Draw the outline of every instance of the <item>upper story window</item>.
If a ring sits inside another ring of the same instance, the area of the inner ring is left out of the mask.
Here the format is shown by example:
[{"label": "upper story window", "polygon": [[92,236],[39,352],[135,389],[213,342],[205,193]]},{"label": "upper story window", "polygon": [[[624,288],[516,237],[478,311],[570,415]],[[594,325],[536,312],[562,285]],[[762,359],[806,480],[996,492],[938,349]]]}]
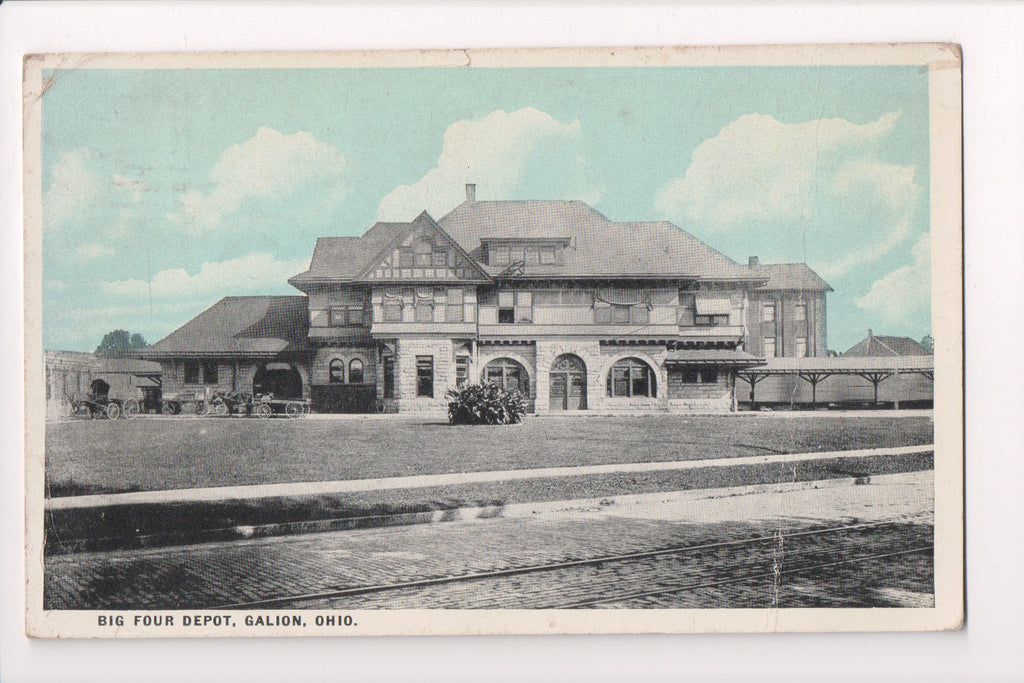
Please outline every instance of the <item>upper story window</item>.
[{"label": "upper story window", "polygon": [[414,264],[414,254],[412,248],[401,248],[399,254],[399,264],[401,268],[412,268]]},{"label": "upper story window", "polygon": [[337,306],[330,308],[330,327],[338,327],[348,325],[362,325],[364,314],[362,306]]},{"label": "upper story window", "polygon": [[772,358],[776,356],[776,341],[774,337],[764,339],[764,356],[767,358]]},{"label": "upper story window", "polygon": [[765,322],[775,322],[775,303],[764,303],[763,306],[762,320]]},{"label": "upper story window", "polygon": [[445,316],[445,322],[463,322],[464,318],[463,290],[458,288],[447,289]]},{"label": "upper story window", "polygon": [[498,320],[499,324],[528,323],[533,321],[533,292],[524,290],[518,291],[498,291]]},{"label": "upper story window", "polygon": [[807,318],[807,307],[806,303],[796,303],[794,311],[794,317],[795,321],[800,322],[805,322]]},{"label": "upper story window", "polygon": [[717,314],[713,315],[694,315],[694,325],[698,327],[708,327],[725,326],[729,324],[729,315]]},{"label": "upper story window", "polygon": [[556,263],[556,251],[554,247],[541,247],[539,254],[539,259],[541,264],[547,265]]},{"label": "upper story window", "polygon": [[807,357],[807,338],[798,337],[795,341],[795,356],[799,358]]}]

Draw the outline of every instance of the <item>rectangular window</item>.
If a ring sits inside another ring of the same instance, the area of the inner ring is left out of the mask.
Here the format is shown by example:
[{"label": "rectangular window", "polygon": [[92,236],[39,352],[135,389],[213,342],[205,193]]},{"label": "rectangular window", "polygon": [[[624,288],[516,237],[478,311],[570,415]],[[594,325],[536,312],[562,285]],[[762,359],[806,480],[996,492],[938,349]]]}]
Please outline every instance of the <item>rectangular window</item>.
[{"label": "rectangular window", "polygon": [[344,326],[346,323],[345,317],[346,311],[344,307],[331,307],[329,312],[330,314],[330,327],[337,327]]},{"label": "rectangular window", "polygon": [[763,305],[763,322],[773,322],[775,319],[775,303],[767,303]]},{"label": "rectangular window", "polygon": [[463,289],[447,289],[445,321],[448,322],[463,322],[464,318]]},{"label": "rectangular window", "polygon": [[384,398],[390,399],[394,397],[394,358],[391,356],[385,356],[383,360],[383,388]]},{"label": "rectangular window", "polygon": [[442,267],[446,266],[447,262],[447,252],[442,250],[438,250],[433,252],[433,265],[436,267]]},{"label": "rectangular window", "polygon": [[772,358],[776,356],[776,345],[775,338],[765,338],[764,341],[764,354],[766,358]]},{"label": "rectangular window", "polygon": [[794,319],[798,322],[802,322],[806,321],[807,307],[806,303],[797,303],[795,306],[794,315]]},{"label": "rectangular window", "polygon": [[384,303],[383,307],[384,321],[387,322],[402,322],[402,306],[400,302],[394,301],[396,302],[390,302]]},{"label": "rectangular window", "polygon": [[515,316],[516,322],[521,322],[528,323],[532,322],[533,304],[532,292],[528,291],[516,291]]},{"label": "rectangular window", "polygon": [[611,318],[613,324],[628,324],[630,315],[630,306],[618,305],[611,305]]},{"label": "rectangular window", "polygon": [[469,380],[469,364],[470,360],[469,356],[460,355],[456,357],[456,383],[458,388],[461,388],[467,384]]},{"label": "rectangular window", "polygon": [[715,384],[718,380],[718,370],[715,368],[702,368],[700,371],[700,382],[704,384]]},{"label": "rectangular window", "polygon": [[690,368],[686,367],[681,372],[681,382],[684,384],[695,384],[700,382],[700,372],[695,368]]},{"label": "rectangular window", "polygon": [[595,324],[611,324],[611,307],[607,305],[599,305],[594,307],[594,318]]},{"label": "rectangular window", "polygon": [[556,252],[554,247],[544,247],[540,249],[540,263],[548,265],[556,263]]},{"label": "rectangular window", "polygon": [[498,291],[498,322],[502,324],[511,324],[515,322],[515,293],[512,291]]},{"label": "rectangular window", "polygon": [[807,338],[796,338],[795,353],[796,357],[801,358],[807,357]]},{"label": "rectangular window", "polygon": [[363,325],[363,316],[364,312],[362,307],[348,307],[347,310],[346,321],[348,325]]},{"label": "rectangular window", "polygon": [[648,324],[650,321],[650,309],[645,305],[636,305],[631,307],[630,314],[630,324]]},{"label": "rectangular window", "polygon": [[421,268],[426,267],[430,267],[432,264],[432,256],[430,252],[424,253],[415,253],[414,267]]},{"label": "rectangular window", "polygon": [[424,323],[433,322],[433,303],[421,302],[416,304],[415,309],[415,321],[419,323]]},{"label": "rectangular window", "polygon": [[414,261],[414,255],[411,249],[403,248],[400,252],[399,264],[401,268],[412,268]]},{"label": "rectangular window", "polygon": [[696,315],[694,319],[694,324],[698,327],[713,327],[717,326],[728,325],[729,319],[729,315]]},{"label": "rectangular window", "polygon": [[218,383],[218,366],[216,362],[212,361],[207,361],[203,363],[203,379],[204,383],[209,385],[213,384],[214,385]]},{"label": "rectangular window", "polygon": [[537,265],[539,262],[539,254],[537,248],[527,248],[525,252],[525,261],[526,265]]},{"label": "rectangular window", "polygon": [[508,247],[492,246],[489,251],[490,263],[492,265],[509,265],[509,251]]},{"label": "rectangular window", "polygon": [[525,253],[523,247],[511,247],[510,250],[510,262],[512,263],[521,262],[525,260]]},{"label": "rectangular window", "polygon": [[184,384],[198,384],[200,380],[199,375],[200,371],[198,362],[192,361],[186,361],[184,364]]},{"label": "rectangular window", "polygon": [[433,356],[416,356],[417,380],[417,396],[433,398],[433,384],[434,380],[433,367]]}]

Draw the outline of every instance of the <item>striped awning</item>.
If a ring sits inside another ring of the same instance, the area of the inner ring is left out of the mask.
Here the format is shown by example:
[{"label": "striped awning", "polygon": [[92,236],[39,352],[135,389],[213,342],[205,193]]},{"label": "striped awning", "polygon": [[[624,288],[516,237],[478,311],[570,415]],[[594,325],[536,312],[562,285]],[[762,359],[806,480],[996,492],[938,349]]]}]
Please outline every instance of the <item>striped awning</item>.
[{"label": "striped awning", "polygon": [[695,301],[696,307],[696,313],[699,315],[730,315],[732,308],[731,300],[727,297],[697,297]]},{"label": "striped awning", "polygon": [[733,365],[751,366],[763,364],[764,360],[739,349],[680,349],[669,352],[665,364]]}]

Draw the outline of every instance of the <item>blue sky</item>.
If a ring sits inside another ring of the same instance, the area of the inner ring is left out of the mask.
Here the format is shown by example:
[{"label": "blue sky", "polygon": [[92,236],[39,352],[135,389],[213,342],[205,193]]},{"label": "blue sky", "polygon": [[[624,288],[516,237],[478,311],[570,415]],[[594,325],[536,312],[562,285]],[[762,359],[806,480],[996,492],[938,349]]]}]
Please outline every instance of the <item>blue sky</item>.
[{"label": "blue sky", "polygon": [[764,262],[805,261],[832,284],[828,313],[829,347],[843,352],[867,331],[920,338],[930,332],[928,73],[925,67],[731,67],[612,69],[57,70],[43,100],[43,347],[91,351],[110,329],[126,328],[156,341],[225,295],[296,293],[284,280],[305,269],[318,235],[360,235],[378,219],[409,220],[426,208],[437,219],[462,200],[464,183],[475,182],[479,199],[573,198],[585,200],[614,221],[668,219],[740,262],[755,254]]}]

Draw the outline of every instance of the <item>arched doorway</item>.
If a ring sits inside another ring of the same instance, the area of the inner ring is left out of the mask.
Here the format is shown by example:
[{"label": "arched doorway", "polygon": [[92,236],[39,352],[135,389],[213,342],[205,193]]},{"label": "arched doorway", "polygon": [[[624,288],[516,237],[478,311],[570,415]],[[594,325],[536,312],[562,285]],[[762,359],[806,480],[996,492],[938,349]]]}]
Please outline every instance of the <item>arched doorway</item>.
[{"label": "arched doorway", "polygon": [[483,379],[487,382],[493,382],[507,391],[517,390],[528,398],[530,393],[528,372],[522,364],[512,358],[499,358],[488,362],[483,371]]},{"label": "arched doorway", "polygon": [[264,364],[256,372],[253,382],[253,394],[273,394],[275,398],[284,399],[301,399],[303,395],[301,375],[295,367],[288,363],[277,362]]},{"label": "arched doorway", "polygon": [[586,368],[582,359],[572,354],[563,354],[555,359],[549,372],[550,392],[550,409],[554,411],[569,410],[585,410],[587,406],[586,396],[587,390]]}]

